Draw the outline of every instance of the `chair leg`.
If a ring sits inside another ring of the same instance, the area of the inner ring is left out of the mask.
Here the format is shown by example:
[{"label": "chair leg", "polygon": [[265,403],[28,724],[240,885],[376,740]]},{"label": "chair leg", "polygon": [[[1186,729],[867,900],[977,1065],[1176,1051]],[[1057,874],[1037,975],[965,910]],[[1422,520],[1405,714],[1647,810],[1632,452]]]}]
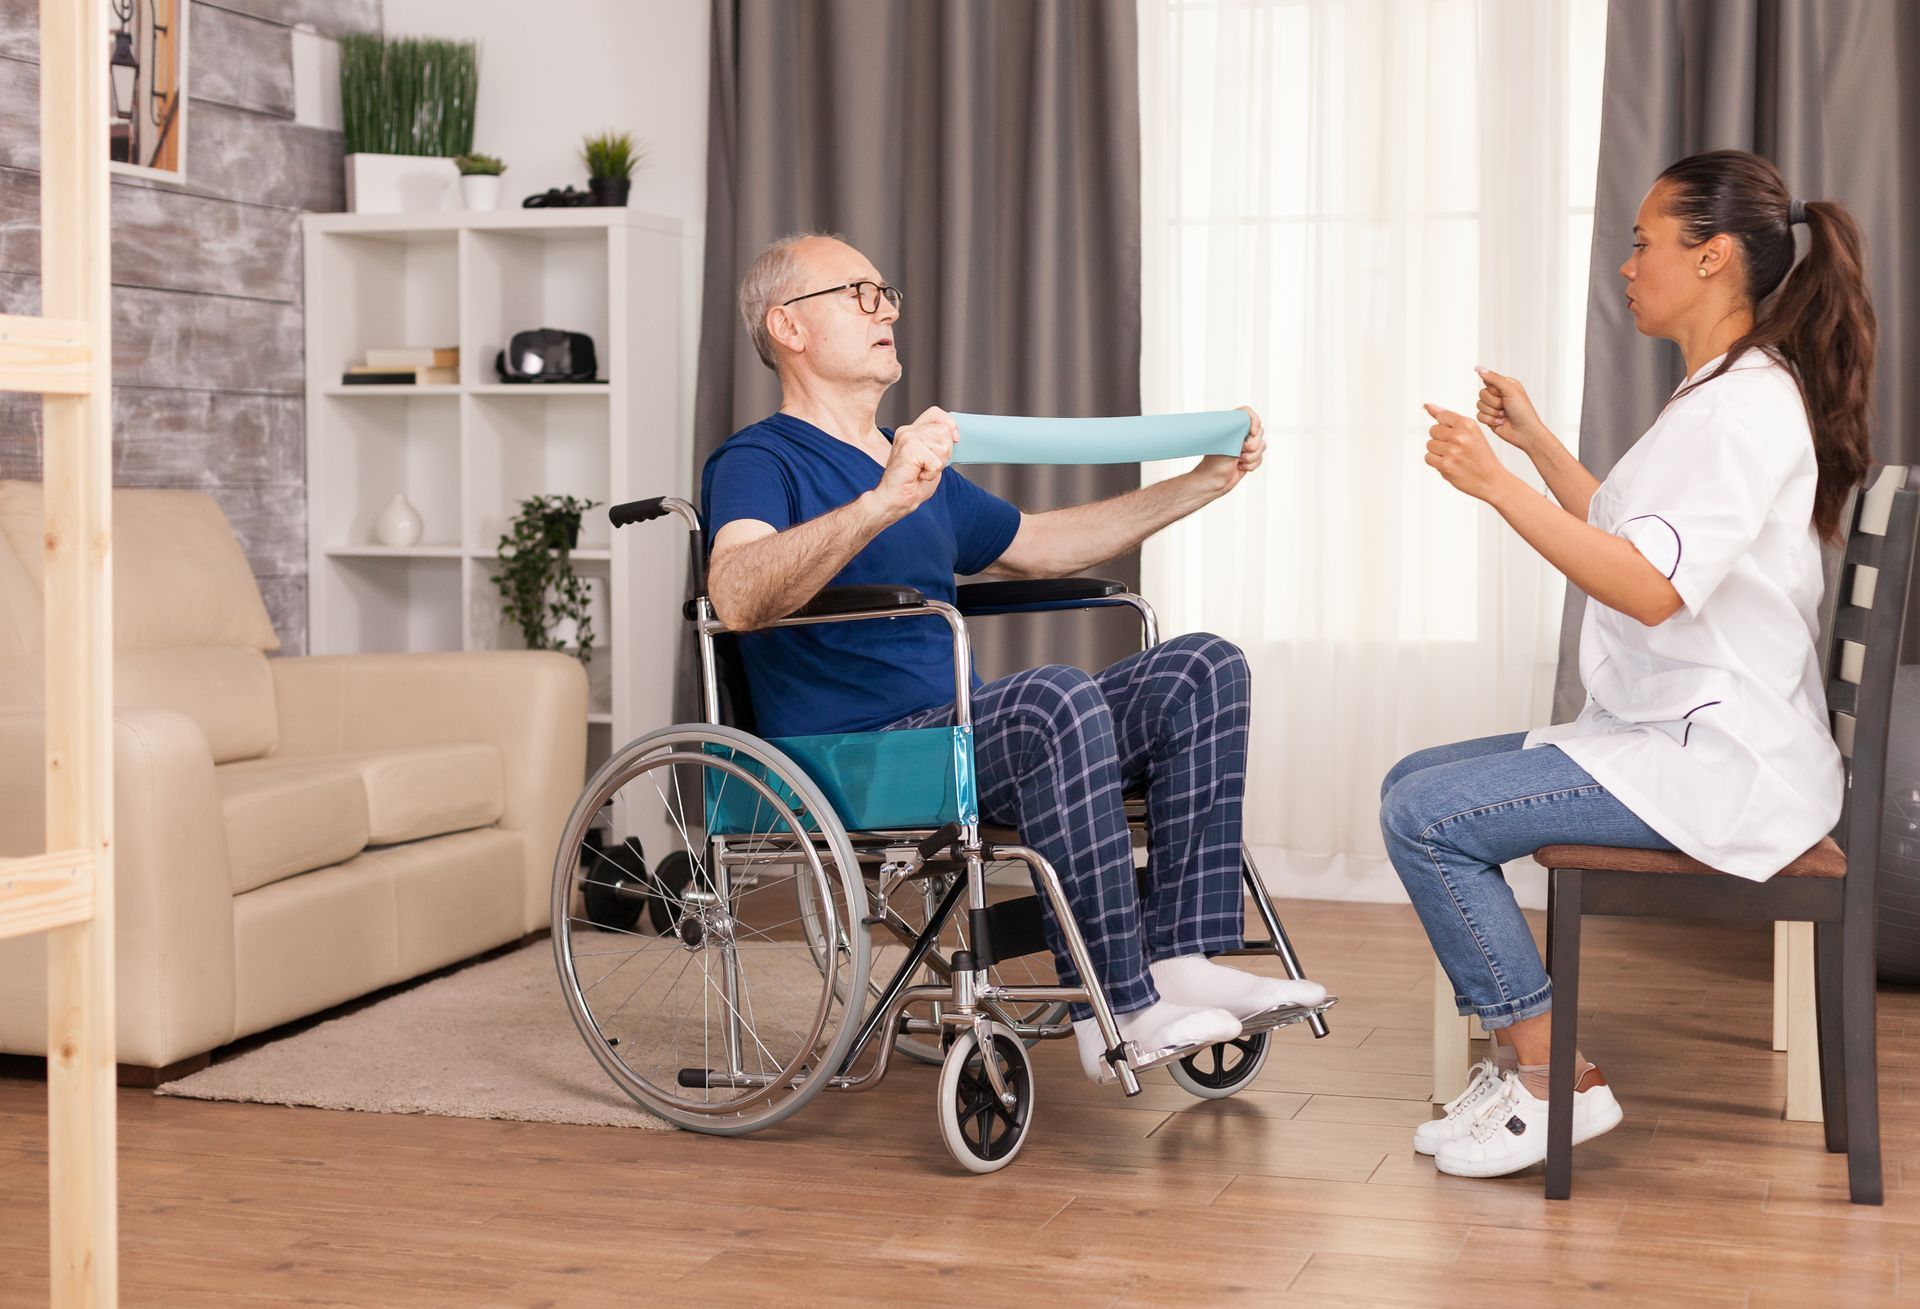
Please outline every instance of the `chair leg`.
[{"label": "chair leg", "polygon": [[1854,1204],[1883,1204],[1883,1189],[1878,1108],[1876,1033],[1876,960],[1872,906],[1848,905],[1842,939],[1842,1038],[1845,1064],[1846,1130],[1850,1194]]},{"label": "chair leg", "polygon": [[1819,1063],[1826,1147],[1830,1153],[1844,1153],[1847,1149],[1845,1071],[1843,1052],[1842,994],[1843,924],[1822,922],[1815,925],[1815,977]]},{"label": "chair leg", "polygon": [[1784,1118],[1791,1122],[1822,1122],[1821,1075],[1818,1059],[1817,967],[1815,961],[1815,923],[1808,921],[1789,922],[1787,981],[1788,1034],[1786,1054],[1787,1092]]},{"label": "chair leg", "polygon": [[1550,974],[1553,990],[1550,1037],[1548,1145],[1545,1190],[1546,1198],[1564,1200],[1570,1197],[1572,1164],[1572,1131],[1577,1025],[1581,918],[1581,871],[1556,869],[1549,871],[1554,911],[1549,947],[1556,969]]},{"label": "chair leg", "polygon": [[1548,880],[1546,899],[1546,924],[1544,962],[1549,978],[1554,974],[1554,931],[1556,916],[1556,881],[1550,872]]},{"label": "chair leg", "polygon": [[1471,1050],[1471,1026],[1469,1020],[1456,1013],[1453,983],[1436,959],[1433,969],[1433,1075],[1431,1098],[1434,1104],[1443,1104],[1460,1094],[1467,1082]]}]

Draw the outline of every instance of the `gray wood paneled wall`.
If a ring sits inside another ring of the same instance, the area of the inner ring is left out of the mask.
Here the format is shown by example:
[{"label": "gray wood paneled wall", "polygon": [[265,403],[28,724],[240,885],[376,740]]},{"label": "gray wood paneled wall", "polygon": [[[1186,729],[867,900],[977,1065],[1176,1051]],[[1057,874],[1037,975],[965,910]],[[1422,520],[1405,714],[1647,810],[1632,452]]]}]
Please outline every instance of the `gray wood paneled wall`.
[{"label": "gray wood paneled wall", "polygon": [[[189,19],[189,133],[186,183],[178,186],[116,176],[112,189],[115,485],[204,489],[220,503],[246,551],[287,654],[307,646],[303,323],[299,215],[344,207],[342,137],[295,122],[291,28],[305,23],[327,36],[380,27],[380,0],[194,0]],[[0,312],[39,312],[38,0],[0,0]],[[41,413],[38,397],[0,394],[0,478],[40,478]]]}]

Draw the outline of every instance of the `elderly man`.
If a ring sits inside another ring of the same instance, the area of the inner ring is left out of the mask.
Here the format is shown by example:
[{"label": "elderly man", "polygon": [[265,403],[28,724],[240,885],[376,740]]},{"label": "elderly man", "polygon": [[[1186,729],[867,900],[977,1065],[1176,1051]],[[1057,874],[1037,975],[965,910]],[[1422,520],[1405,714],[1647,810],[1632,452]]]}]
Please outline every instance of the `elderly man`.
[{"label": "elderly man", "polygon": [[[864,255],[837,237],[806,234],[779,240],[758,257],[743,279],[739,305],[757,352],[782,384],[779,412],[732,435],[705,465],[702,492],[711,545],[709,593],[718,617],[737,632],[761,730],[773,736],[919,727],[952,722],[953,660],[945,627],[931,622],[821,625],[756,632],[831,585],[894,583],[952,603],[957,573],[1029,578],[1066,576],[1130,550],[1151,534],[1228,492],[1261,464],[1265,446],[1257,414],[1239,456],[1206,457],[1189,473],[1101,503],[1027,514],[948,468],[957,428],[937,407],[892,432],[875,425],[878,404],[903,371],[893,341],[903,299]],[[1212,635],[1179,636],[1094,674],[1054,664],[974,687],[972,699],[979,806],[988,820],[1013,826],[1056,867],[1124,1036],[1148,1049],[1234,1039],[1244,1018],[1284,1003],[1318,1003],[1322,987],[1235,971],[1208,958],[1242,943],[1241,816],[1249,724],[1247,662],[1234,646]],[[1123,792],[1145,784],[1151,835],[1146,893],[1139,893],[1123,810]],[[1098,1079],[1102,1047],[1084,1005],[1075,1012],[1083,1068]],[[1063,983],[1080,984],[1049,911],[1047,934]]]}]

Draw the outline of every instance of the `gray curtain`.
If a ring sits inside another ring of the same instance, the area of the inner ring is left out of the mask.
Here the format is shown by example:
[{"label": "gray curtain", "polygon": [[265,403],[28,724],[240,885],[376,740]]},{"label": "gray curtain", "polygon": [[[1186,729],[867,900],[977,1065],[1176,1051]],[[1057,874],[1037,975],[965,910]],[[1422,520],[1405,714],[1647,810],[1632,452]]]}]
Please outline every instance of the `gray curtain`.
[{"label": "gray curtain", "polygon": [[[801,228],[841,232],[907,293],[898,339],[905,376],[888,395],[879,420],[890,427],[931,405],[971,412],[1087,416],[1139,413],[1140,197],[1136,17],[1132,3],[1081,4],[1068,0],[714,0],[705,278],[696,411],[696,468],[725,436],[777,409],[778,387],[749,344],[735,306],[738,282],[748,263],[773,239]],[[1137,629],[1110,610],[1088,618],[990,619],[975,625],[978,664],[987,678],[1050,660],[1097,667],[1137,647]],[[1136,466],[977,469],[968,476],[1031,511],[1107,497],[1139,485]],[[1139,561],[1130,556],[1093,571],[1135,584]]]},{"label": "gray curtain", "polygon": [[[1684,373],[1676,347],[1638,336],[1625,306],[1617,268],[1626,255],[1636,206],[1662,167],[1690,153],[1715,148],[1744,148],[1771,158],[1800,198],[1838,200],[1850,208],[1865,229],[1873,301],[1881,329],[1874,450],[1877,460],[1920,460],[1920,369],[1912,366],[1920,335],[1920,6],[1909,0],[1612,0],[1609,11],[1580,453],[1588,469],[1601,478],[1653,421]],[[1569,585],[1561,639],[1554,720],[1572,718],[1583,702],[1577,656],[1584,596]]]}]

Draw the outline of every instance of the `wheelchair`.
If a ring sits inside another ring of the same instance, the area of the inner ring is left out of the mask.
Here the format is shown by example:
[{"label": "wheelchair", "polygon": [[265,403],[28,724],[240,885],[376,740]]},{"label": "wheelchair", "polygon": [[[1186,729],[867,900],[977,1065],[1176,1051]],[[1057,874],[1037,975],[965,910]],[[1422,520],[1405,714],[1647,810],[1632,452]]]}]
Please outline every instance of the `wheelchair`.
[{"label": "wheelchair", "polygon": [[[685,1130],[739,1136],[782,1123],[822,1090],[863,1091],[880,1083],[895,1055],[940,1066],[935,1111],[944,1145],[965,1170],[991,1174],[1015,1160],[1033,1127],[1037,1091],[1029,1051],[1040,1040],[1071,1037],[1070,1004],[1090,1005],[1106,1050],[1104,1077],[1136,1096],[1142,1072],[1164,1065],[1178,1084],[1201,1098],[1226,1098],[1251,1083],[1265,1062],[1274,1031],[1300,1023],[1322,1037],[1333,1000],[1257,1014],[1234,1042],[1148,1051],[1122,1040],[1053,866],[1012,832],[983,827],[974,789],[968,618],[1124,606],[1137,612],[1146,646],[1158,640],[1153,610],[1119,583],[1082,578],[961,585],[955,606],[902,587],[831,587],[774,627],[861,621],[945,621],[952,635],[956,705],[953,726],[767,740],[756,735],[738,652],[706,595],[702,523],[688,501],[664,497],[612,507],[615,528],[676,514],[688,528],[695,586],[683,613],[696,631],[705,722],[667,726],[622,745],[588,782],[560,837],[552,891],[552,943],[566,1004],[591,1053],[617,1086],[643,1108]],[[1304,975],[1252,860],[1243,854],[1243,878],[1268,935],[1237,953],[1275,953],[1292,978]],[[1044,936],[1039,897],[1046,895],[1084,987],[1060,986]],[[1146,825],[1142,800],[1127,803],[1137,854]],[[1017,867],[1030,874],[1014,889],[992,871]]]}]

